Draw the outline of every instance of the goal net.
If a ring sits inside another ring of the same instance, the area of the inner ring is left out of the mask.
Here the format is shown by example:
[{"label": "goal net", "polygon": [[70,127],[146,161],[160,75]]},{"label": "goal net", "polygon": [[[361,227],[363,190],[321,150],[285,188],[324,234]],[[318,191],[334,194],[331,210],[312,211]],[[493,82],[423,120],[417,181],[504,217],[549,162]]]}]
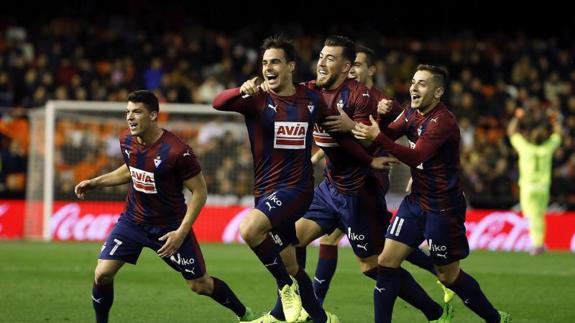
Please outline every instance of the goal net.
[{"label": "goal net", "polygon": [[[45,107],[30,113],[30,135],[31,139],[29,156],[24,233],[25,238],[47,240],[55,239],[66,240],[72,235],[81,240],[100,240],[104,238],[102,234],[117,219],[111,215],[120,213],[129,184],[88,192],[85,202],[79,202],[74,193],[74,187],[80,181],[114,170],[123,163],[117,136],[126,128],[125,114],[125,103],[74,101],[49,101]],[[162,104],[160,108],[160,126],[175,133],[192,147],[199,160],[208,188],[209,195],[207,205],[216,207],[209,212],[222,213],[216,208],[222,206],[253,206],[252,188],[253,184],[253,172],[251,152],[243,118],[240,114],[220,112],[207,105],[181,104]],[[393,201],[393,194],[402,194],[409,174],[405,167],[397,167],[393,169],[388,205],[393,208],[397,207]],[[198,225],[200,230],[214,230],[216,213],[201,219],[213,222]],[[323,179],[321,167],[315,170],[316,183]],[[83,208],[81,217],[78,208]],[[223,221],[231,220],[227,216]],[[53,234],[58,229],[58,235]]]},{"label": "goal net", "polygon": [[[126,128],[125,114],[125,103],[71,101],[51,101],[43,108],[30,113],[30,125],[31,139],[27,183],[25,229],[25,238],[50,240],[51,236],[50,220],[57,205],[78,200],[74,193],[74,187],[78,182],[115,169],[123,163],[118,140],[119,133]],[[207,105],[162,104],[160,108],[160,126],[175,133],[193,148],[201,164],[210,194],[208,202],[220,205],[240,205],[252,203],[252,163],[247,134],[241,115],[216,111]],[[129,185],[122,185],[89,192],[86,199],[94,204],[94,208],[105,213],[109,202],[123,201]]]}]

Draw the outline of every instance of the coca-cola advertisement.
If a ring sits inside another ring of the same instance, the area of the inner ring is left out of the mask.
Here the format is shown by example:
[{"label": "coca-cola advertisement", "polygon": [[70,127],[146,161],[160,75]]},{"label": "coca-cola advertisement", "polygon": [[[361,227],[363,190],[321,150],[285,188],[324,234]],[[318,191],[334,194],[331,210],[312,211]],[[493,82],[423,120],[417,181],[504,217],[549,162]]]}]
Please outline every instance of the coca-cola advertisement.
[{"label": "coca-cola advertisement", "polygon": [[25,201],[21,200],[11,201],[13,200],[0,200],[0,239],[18,239],[23,237],[24,214],[25,206]]},{"label": "coca-cola advertisement", "polygon": [[[102,241],[107,236],[123,210],[124,202],[91,202],[85,201],[71,202],[59,201],[54,203],[54,210],[50,225],[51,239],[55,241]],[[466,222],[468,240],[471,248],[478,249],[516,251],[528,251],[530,246],[528,222],[520,213],[504,210],[468,210]],[[243,206],[228,206],[206,205],[194,225],[194,230],[198,239],[203,242],[243,243],[239,233],[239,224],[250,209]],[[545,243],[549,250],[570,250],[575,252],[575,212],[564,212],[559,214],[549,213],[546,216],[547,233]],[[25,201],[0,201],[0,239],[18,239],[23,237]],[[340,244],[350,245],[345,238]]]}]

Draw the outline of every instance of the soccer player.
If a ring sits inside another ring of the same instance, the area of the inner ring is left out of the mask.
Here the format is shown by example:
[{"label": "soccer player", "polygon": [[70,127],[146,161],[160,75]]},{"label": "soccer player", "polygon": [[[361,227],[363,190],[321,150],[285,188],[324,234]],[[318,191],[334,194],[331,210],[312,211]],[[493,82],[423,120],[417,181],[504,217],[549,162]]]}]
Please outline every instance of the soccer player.
[{"label": "soccer player", "polygon": [[[380,125],[385,127],[395,119],[403,110],[397,101],[385,96],[383,92],[375,87],[373,79],[376,72],[375,55],[372,49],[361,45],[356,45],[356,57],[348,77],[365,85],[368,89],[373,104],[378,104],[378,118]],[[313,282],[315,295],[322,305],[326,295],[337,266],[337,246],[344,234],[343,230],[335,229],[331,234],[320,237],[319,257]],[[373,169],[370,175],[376,179],[378,184],[378,196],[382,209],[385,223],[389,222],[391,215],[387,208],[385,196],[389,188],[389,170],[385,169],[379,170]],[[436,274],[433,264],[430,258],[417,248],[407,260],[432,273]],[[351,131],[356,124],[344,112],[337,118],[328,116],[329,121],[323,124],[327,126],[338,123],[350,125],[341,127],[345,131]],[[442,285],[444,292],[444,300],[447,304],[452,300],[454,293]],[[312,158],[313,162],[323,157],[323,150],[319,150]],[[388,155],[381,149],[377,154],[384,156]]]},{"label": "soccer player", "polygon": [[[487,322],[507,322],[511,320],[509,314],[497,311],[487,299],[476,280],[460,269],[459,260],[468,256],[469,250],[464,223],[466,207],[466,201],[459,184],[460,137],[459,128],[455,118],[441,101],[446,86],[447,70],[431,65],[419,65],[413,77],[410,89],[411,99],[411,106],[403,111],[401,115],[386,128],[379,129],[376,121],[370,117],[371,125],[358,124],[353,132],[358,139],[373,141],[375,145],[381,146],[410,167],[413,180],[410,194],[404,198],[392,223],[388,228],[384,248],[378,259],[377,283],[374,292],[375,322],[391,322],[394,302],[402,286],[400,264],[426,239],[441,282],[456,293],[468,307]],[[409,147],[397,144],[393,141],[405,134],[409,141]],[[449,321],[451,314],[438,321]]]},{"label": "soccer player", "polygon": [[[338,111],[329,112],[325,103],[318,92],[292,82],[296,54],[293,44],[281,37],[271,37],[263,41],[262,71],[264,82],[258,85],[258,76],[243,83],[241,87],[225,90],[216,97],[213,103],[214,109],[239,112],[244,115],[249,135],[255,170],[255,206],[240,223],[240,233],[242,237],[276,280],[280,298],[280,311],[285,314],[285,321],[292,322],[298,319],[302,306],[315,322],[340,322],[335,315],[325,312],[314,296],[311,280],[297,263],[294,246],[297,242],[295,223],[307,210],[313,197],[313,175],[311,161],[312,132],[316,121],[322,121],[328,113],[334,114]],[[373,159],[352,136],[339,136],[337,141],[349,150],[362,165],[377,165],[382,159]],[[272,322],[277,321],[272,315],[266,315],[256,322]]]},{"label": "soccer player", "polygon": [[[113,282],[115,276],[125,263],[135,264],[144,246],[150,248],[169,265],[181,274],[190,288],[198,294],[209,296],[217,302],[230,309],[242,320],[252,319],[254,315],[250,309],[243,305],[226,283],[215,277],[208,275],[201,250],[191,227],[205,203],[207,196],[206,185],[200,167],[192,149],[172,133],[158,126],[159,102],[152,92],[141,90],[129,94],[126,110],[126,118],[129,129],[123,132],[120,137],[120,143],[124,164],[115,170],[94,178],[82,181],[74,187],[77,197],[83,199],[87,191],[100,188],[131,183],[127,196],[125,209],[102,247],[95,271],[95,278],[92,291],[92,298],[97,323],[107,323],[114,296]],[[192,192],[191,201],[187,206],[182,192],[184,187]]]},{"label": "soccer player", "polygon": [[553,156],[554,151],[561,145],[561,127],[556,118],[552,118],[553,133],[549,136],[546,128],[541,125],[529,130],[529,136],[525,137],[518,131],[519,120],[525,115],[523,109],[517,109],[515,116],[508,125],[507,133],[510,138],[510,142],[517,152],[519,159],[519,173],[520,201],[523,214],[529,221],[529,231],[531,242],[531,255],[537,255],[544,252],[545,228],[545,214],[549,198],[551,182],[551,175]]}]

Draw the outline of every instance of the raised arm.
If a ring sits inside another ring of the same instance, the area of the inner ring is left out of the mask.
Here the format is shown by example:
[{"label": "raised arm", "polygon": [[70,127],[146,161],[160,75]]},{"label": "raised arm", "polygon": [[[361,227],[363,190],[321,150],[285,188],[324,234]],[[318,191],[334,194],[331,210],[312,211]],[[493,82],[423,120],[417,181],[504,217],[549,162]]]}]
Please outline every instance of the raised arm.
[{"label": "raised arm", "polygon": [[510,137],[519,131],[518,130],[519,120],[523,117],[524,113],[524,110],[519,108],[515,111],[515,115],[510,121],[508,124],[507,129],[507,135]]},{"label": "raised arm", "polygon": [[257,84],[258,77],[253,78],[244,82],[241,87],[229,89],[223,91],[216,96],[212,104],[216,110],[225,111],[236,111],[242,113],[245,109],[252,101],[252,97],[259,92],[260,92],[260,88]]},{"label": "raised arm", "polygon": [[94,178],[82,181],[77,184],[74,191],[78,198],[84,199],[86,191],[104,187],[115,186],[127,183],[131,180],[131,175],[126,163],[121,166],[113,171],[99,176]]}]

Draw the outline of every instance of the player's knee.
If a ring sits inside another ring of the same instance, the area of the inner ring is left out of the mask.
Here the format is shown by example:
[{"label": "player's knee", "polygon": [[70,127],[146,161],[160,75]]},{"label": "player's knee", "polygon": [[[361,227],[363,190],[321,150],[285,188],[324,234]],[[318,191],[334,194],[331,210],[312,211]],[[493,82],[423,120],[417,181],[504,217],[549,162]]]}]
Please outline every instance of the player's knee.
[{"label": "player's knee", "polygon": [[446,268],[438,267],[437,270],[437,275],[438,279],[442,284],[446,286],[450,286],[456,280],[459,273],[459,270],[454,270],[450,268]]},{"label": "player's knee", "polygon": [[369,259],[359,259],[359,263],[361,272],[365,275],[369,275],[367,274],[371,272],[371,270],[377,267],[377,265],[375,257],[374,257],[373,261],[369,261]]},{"label": "player's knee", "polygon": [[109,284],[113,281],[115,274],[111,272],[105,270],[101,270],[98,266],[95,271],[95,278],[94,280],[97,285],[104,285]]},{"label": "player's knee", "polygon": [[437,274],[438,279],[442,284],[446,286],[450,285],[454,282],[455,278],[452,278],[450,274],[448,273],[442,273],[438,271]]},{"label": "player's knee", "polygon": [[212,289],[213,289],[211,285],[208,281],[207,279],[200,279],[202,278],[188,281],[189,286],[192,291],[199,295],[211,295],[212,293]]},{"label": "player's knee", "polygon": [[378,265],[381,266],[391,268],[399,268],[401,264],[401,261],[399,261],[390,257],[385,255],[383,253],[379,255],[377,259]]},{"label": "player's knee", "polygon": [[245,242],[252,246],[257,243],[261,242],[261,240],[265,239],[266,232],[264,228],[255,221],[245,220],[240,223],[239,230],[241,236]]}]

